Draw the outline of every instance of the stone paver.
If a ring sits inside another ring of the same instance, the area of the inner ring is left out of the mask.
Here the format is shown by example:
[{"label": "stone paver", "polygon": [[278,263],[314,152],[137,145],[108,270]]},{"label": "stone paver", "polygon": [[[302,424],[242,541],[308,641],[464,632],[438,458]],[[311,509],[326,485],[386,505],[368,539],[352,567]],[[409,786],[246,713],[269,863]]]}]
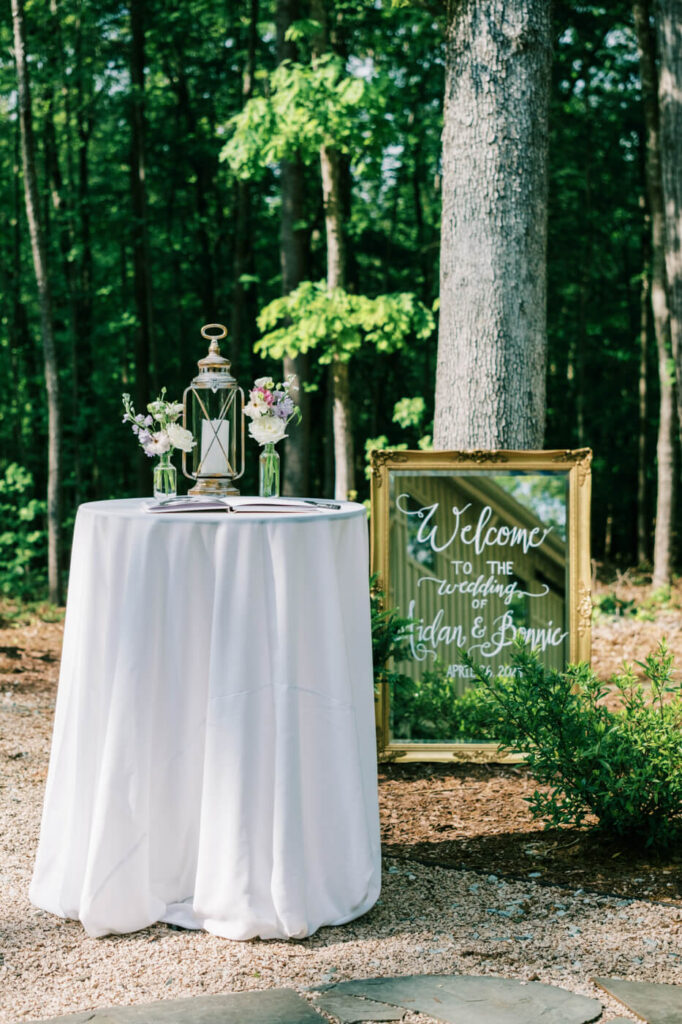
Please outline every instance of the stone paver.
[{"label": "stone paver", "polygon": [[328,991],[362,996],[429,1015],[446,1024],[476,1024],[541,1024],[587,1024],[598,1019],[602,1011],[601,1002],[556,987],[536,982],[526,984],[505,978],[466,976],[437,976],[433,975],[345,982],[328,987]]},{"label": "stone paver", "polygon": [[[33,1020],[28,1022],[28,1024],[62,1024],[62,1022],[68,1022],[68,1024],[88,1024],[88,1022],[95,1020],[96,1015],[96,1011],[87,1011],[74,1014],[39,1021]],[[106,1024],[106,1019],[104,1015],[104,1011],[101,1011],[101,1015],[97,1024]]]},{"label": "stone paver", "polygon": [[107,1007],[100,1010],[61,1017],[42,1022],[34,1021],[29,1024],[85,1024],[90,1021],[94,1024],[325,1024],[324,1020],[293,989],[276,989],[160,1002],[124,1007]]},{"label": "stone paver", "polygon": [[[561,988],[537,982],[525,983],[504,978],[460,975],[423,975],[391,978],[376,978],[345,982],[316,987],[314,998],[319,1009],[345,1024],[364,1024],[371,1021],[401,1021],[407,1010],[423,1013],[447,1024],[510,1024],[590,1024],[600,1018],[602,1009],[599,1001],[575,994]],[[323,1024],[323,1018],[292,989],[274,989],[160,1002],[132,1006],[106,1007],[28,1024],[200,1024]],[[682,1024],[682,986],[593,977],[592,981],[650,1024]],[[628,1020],[619,1016],[612,1024]]]},{"label": "stone paver", "polygon": [[632,981],[614,978],[593,977],[591,980],[597,985],[650,1024],[682,1024],[682,986]]},{"label": "stone paver", "polygon": [[315,1002],[319,1009],[337,1018],[344,1024],[364,1024],[369,1021],[384,1022],[401,1021],[405,1015],[406,1010],[385,1004],[351,995],[331,991],[315,996]]}]

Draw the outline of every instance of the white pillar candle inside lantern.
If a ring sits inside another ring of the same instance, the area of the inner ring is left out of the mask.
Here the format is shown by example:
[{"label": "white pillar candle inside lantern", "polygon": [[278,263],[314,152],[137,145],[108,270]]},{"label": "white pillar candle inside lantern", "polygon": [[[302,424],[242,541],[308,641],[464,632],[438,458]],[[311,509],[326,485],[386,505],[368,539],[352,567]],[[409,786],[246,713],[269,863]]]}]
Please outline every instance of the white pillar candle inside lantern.
[{"label": "white pillar candle inside lantern", "polygon": [[201,334],[210,343],[208,354],[198,361],[198,373],[183,394],[183,425],[190,430],[196,442],[191,453],[183,452],[183,474],[196,483],[188,492],[191,496],[239,494],[234,482],[244,473],[244,436],[243,417],[244,395],[230,371],[230,361],[221,354],[218,342],[226,336],[226,328],[218,323],[202,327]]},{"label": "white pillar candle inside lantern", "polygon": [[225,421],[204,419],[201,423],[201,460],[200,475],[226,475],[228,471],[229,433],[229,423]]}]

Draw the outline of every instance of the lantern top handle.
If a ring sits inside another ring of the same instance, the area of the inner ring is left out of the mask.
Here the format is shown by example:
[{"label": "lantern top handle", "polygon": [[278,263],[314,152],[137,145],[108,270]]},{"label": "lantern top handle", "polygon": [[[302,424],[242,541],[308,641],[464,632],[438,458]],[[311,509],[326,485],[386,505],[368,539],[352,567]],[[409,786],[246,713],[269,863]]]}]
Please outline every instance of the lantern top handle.
[{"label": "lantern top handle", "polygon": [[[204,339],[213,342],[213,341],[217,342],[223,339],[227,336],[227,328],[221,324],[206,324],[201,329],[201,334]],[[220,333],[210,333],[216,330]]]},{"label": "lantern top handle", "polygon": [[[220,356],[221,351],[218,342],[227,336],[227,330],[225,326],[221,324],[206,324],[201,329],[201,334],[204,339],[210,342],[209,349],[209,356]],[[214,333],[216,331],[219,333]]]},{"label": "lantern top handle", "polygon": [[201,334],[204,339],[210,341],[208,354],[197,362],[200,371],[199,378],[195,378],[195,383],[201,378],[212,384],[215,383],[216,375],[225,380],[233,381],[233,378],[229,375],[230,361],[222,355],[218,342],[227,336],[227,328],[221,324],[207,324],[201,328]]}]

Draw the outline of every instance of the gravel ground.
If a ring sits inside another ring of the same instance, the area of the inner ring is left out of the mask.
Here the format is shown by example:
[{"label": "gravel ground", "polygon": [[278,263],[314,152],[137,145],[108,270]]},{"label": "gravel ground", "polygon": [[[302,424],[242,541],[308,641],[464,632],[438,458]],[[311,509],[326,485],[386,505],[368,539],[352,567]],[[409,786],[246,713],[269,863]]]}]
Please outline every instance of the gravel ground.
[{"label": "gravel ground", "polygon": [[[124,1005],[191,996],[287,986],[303,991],[309,986],[361,977],[432,973],[492,974],[551,983],[601,999],[606,1008],[603,1021],[629,1014],[589,983],[590,975],[623,976],[636,980],[682,984],[682,908],[673,904],[623,899],[557,886],[540,885],[532,878],[511,881],[491,875],[385,859],[382,900],[366,917],[341,927],[324,929],[305,942],[230,942],[201,932],[184,932],[160,924],[131,935],[91,940],[77,922],[62,921],[29,905],[27,894],[37,837],[48,755],[58,665],[53,653],[60,626],[41,624],[19,630],[0,630],[0,1004],[0,1024],[7,1024],[114,1004]],[[429,1024],[429,1018],[413,1014],[406,1017],[406,1024]]]}]

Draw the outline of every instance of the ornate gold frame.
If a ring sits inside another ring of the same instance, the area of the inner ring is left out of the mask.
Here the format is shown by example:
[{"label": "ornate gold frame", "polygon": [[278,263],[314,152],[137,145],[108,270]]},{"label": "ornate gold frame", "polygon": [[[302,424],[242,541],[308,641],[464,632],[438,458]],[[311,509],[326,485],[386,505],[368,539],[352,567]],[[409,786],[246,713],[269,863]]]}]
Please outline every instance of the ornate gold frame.
[{"label": "ornate gold frame", "polygon": [[[392,469],[423,471],[475,469],[510,469],[547,471],[568,469],[568,513],[567,517],[569,642],[570,662],[589,661],[591,650],[591,583],[590,538],[591,449],[572,450],[522,451],[501,450],[460,452],[393,450],[373,451],[371,459],[371,552],[372,572],[378,575],[380,589],[389,595],[389,474]],[[402,761],[491,761],[503,759],[496,743],[433,743],[425,744],[392,742],[390,735],[388,686],[376,696],[377,741],[380,760]]]}]

